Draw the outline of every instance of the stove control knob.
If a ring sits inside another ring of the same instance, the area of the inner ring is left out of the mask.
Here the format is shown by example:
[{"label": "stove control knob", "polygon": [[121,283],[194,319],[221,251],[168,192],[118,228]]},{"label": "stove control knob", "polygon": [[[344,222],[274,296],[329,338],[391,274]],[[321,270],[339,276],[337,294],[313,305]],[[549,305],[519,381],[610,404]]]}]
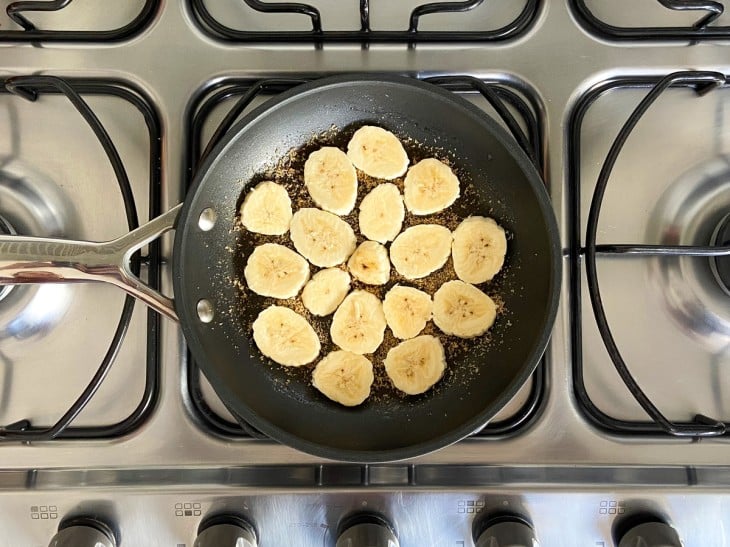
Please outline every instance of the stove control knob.
[{"label": "stove control knob", "polygon": [[534,531],[530,525],[524,518],[514,515],[501,515],[484,521],[480,528],[481,530],[476,540],[476,547],[539,547]]},{"label": "stove control knob", "polygon": [[368,513],[358,513],[343,520],[340,524],[338,538],[335,547],[399,547],[399,542],[395,533],[389,522],[379,515]]},{"label": "stove control knob", "polygon": [[655,516],[648,520],[644,520],[639,523],[634,522],[632,526],[623,534],[619,537],[618,547],[682,547],[682,543],[676,530]]},{"label": "stove control knob", "polygon": [[115,536],[110,527],[104,523],[96,519],[87,517],[77,517],[62,522],[57,533],[50,542],[49,547],[117,547],[117,542]]},{"label": "stove control knob", "polygon": [[255,530],[251,524],[245,520],[239,517],[231,515],[218,515],[205,519],[200,525],[198,529],[198,536],[193,547],[257,547],[258,543]]}]

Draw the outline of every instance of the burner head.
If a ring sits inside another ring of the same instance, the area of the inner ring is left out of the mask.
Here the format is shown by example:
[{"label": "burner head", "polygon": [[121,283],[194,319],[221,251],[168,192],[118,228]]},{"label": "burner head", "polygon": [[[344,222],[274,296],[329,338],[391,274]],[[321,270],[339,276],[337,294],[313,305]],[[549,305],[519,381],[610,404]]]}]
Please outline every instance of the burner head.
[{"label": "burner head", "polygon": [[[730,296],[730,256],[716,256],[710,258],[710,266],[715,277],[723,290]],[[713,234],[711,244],[714,246],[726,246],[730,245],[730,212],[719,222]]]},{"label": "burner head", "polygon": [[[8,221],[1,216],[0,217],[0,235],[13,235],[16,233]],[[0,302],[13,290],[14,286],[15,285],[0,285]]]},{"label": "burner head", "polygon": [[[678,328],[678,332],[692,339],[714,355],[722,355],[730,345],[730,307],[728,303],[728,257],[705,258],[686,256],[655,257],[648,261],[652,289],[666,305],[666,309]],[[730,208],[730,155],[722,155],[701,162],[669,184],[656,202],[648,220],[646,240],[665,245],[707,246],[724,240],[727,245],[727,225]]]}]

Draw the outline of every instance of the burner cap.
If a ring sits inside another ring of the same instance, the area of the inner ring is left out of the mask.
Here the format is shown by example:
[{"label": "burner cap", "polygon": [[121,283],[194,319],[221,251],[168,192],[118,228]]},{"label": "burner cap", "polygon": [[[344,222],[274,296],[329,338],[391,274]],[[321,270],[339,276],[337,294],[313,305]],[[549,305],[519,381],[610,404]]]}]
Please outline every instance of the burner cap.
[{"label": "burner cap", "polygon": [[[716,256],[710,258],[710,263],[712,271],[716,279],[725,292],[730,296],[730,256]],[[730,245],[730,213],[720,221],[713,234],[711,244],[715,246],[726,246]]]},{"label": "burner cap", "polygon": [[[16,233],[10,224],[0,215],[0,235],[13,235]],[[0,301],[4,298],[11,292],[15,285],[0,285]]]}]

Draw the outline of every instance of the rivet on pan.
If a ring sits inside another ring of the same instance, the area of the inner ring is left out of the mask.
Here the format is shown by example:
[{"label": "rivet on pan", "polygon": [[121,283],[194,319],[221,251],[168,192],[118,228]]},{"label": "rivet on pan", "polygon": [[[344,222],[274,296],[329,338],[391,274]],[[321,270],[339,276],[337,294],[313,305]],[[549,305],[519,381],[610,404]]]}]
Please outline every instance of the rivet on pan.
[{"label": "rivet on pan", "polygon": [[216,211],[212,208],[209,207],[204,209],[201,213],[199,217],[198,225],[200,229],[204,231],[208,231],[212,229],[215,224],[217,219],[217,215]]},{"label": "rivet on pan", "polygon": [[205,323],[209,323],[213,320],[214,316],[214,309],[212,303],[206,299],[202,299],[198,301],[196,308],[198,316],[201,322]]}]

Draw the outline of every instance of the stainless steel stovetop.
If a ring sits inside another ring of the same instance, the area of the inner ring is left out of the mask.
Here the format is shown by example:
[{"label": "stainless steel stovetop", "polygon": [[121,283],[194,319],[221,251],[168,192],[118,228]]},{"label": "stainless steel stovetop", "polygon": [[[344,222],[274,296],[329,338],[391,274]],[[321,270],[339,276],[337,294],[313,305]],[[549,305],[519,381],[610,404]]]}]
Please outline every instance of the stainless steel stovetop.
[{"label": "stainless steel stovetop", "polygon": [[[17,287],[0,292],[0,425],[0,525],[3,547],[42,547],[62,528],[53,545],[259,546],[333,546],[348,514],[378,514],[388,521],[401,546],[471,546],[489,523],[493,524],[477,545],[524,545],[608,547],[635,524],[654,519],[670,523],[676,533],[650,524],[622,544],[718,547],[730,544],[730,445],[723,426],[730,418],[730,299],[705,256],[635,256],[641,250],[611,247],[616,244],[709,246],[730,208],[730,93],[730,13],[692,29],[707,12],[671,10],[694,2],[643,0],[485,0],[466,13],[424,15],[418,28],[435,34],[416,36],[402,32],[417,1],[370,2],[372,33],[343,31],[362,28],[358,2],[311,1],[321,11],[324,34],[317,45],[306,39],[312,20],[301,14],[258,13],[243,2],[203,0],[104,3],[76,0],[57,11],[24,13],[40,30],[23,31],[12,19],[0,18],[0,128],[0,229],[5,232],[103,240],[124,234],[131,219],[106,152],[54,79],[12,77],[53,76],[70,83],[97,115],[119,153],[140,223],[181,202],[197,157],[234,100],[267,78],[252,106],[296,80],[350,71],[400,72],[414,76],[471,76],[498,88],[536,149],[544,154],[543,170],[561,228],[565,259],[561,308],[543,365],[514,401],[482,433],[418,460],[365,466],[322,461],[264,439],[235,425],[189,358],[177,326],[136,305],[117,349],[111,345],[125,308],[125,296],[110,286]],[[627,139],[610,176],[598,223],[596,269],[605,315],[618,348],[637,384],[672,426],[659,427],[634,399],[613,365],[591,307],[586,261],[588,215],[601,168],[619,131],[639,103],[666,75],[683,72],[646,112]],[[101,365],[111,365],[96,394],[53,440],[41,440],[81,394]],[[160,268],[163,289],[170,290],[169,235],[160,250],[150,246],[140,263],[142,275],[154,280]],[[259,539],[233,524],[197,531],[220,515],[246,519]],[[476,90],[462,82],[451,87],[496,116]],[[382,546],[344,537],[337,546]],[[693,89],[709,82],[717,87],[700,95]],[[698,413],[706,424],[689,426]],[[68,524],[88,525],[81,534]]]}]

